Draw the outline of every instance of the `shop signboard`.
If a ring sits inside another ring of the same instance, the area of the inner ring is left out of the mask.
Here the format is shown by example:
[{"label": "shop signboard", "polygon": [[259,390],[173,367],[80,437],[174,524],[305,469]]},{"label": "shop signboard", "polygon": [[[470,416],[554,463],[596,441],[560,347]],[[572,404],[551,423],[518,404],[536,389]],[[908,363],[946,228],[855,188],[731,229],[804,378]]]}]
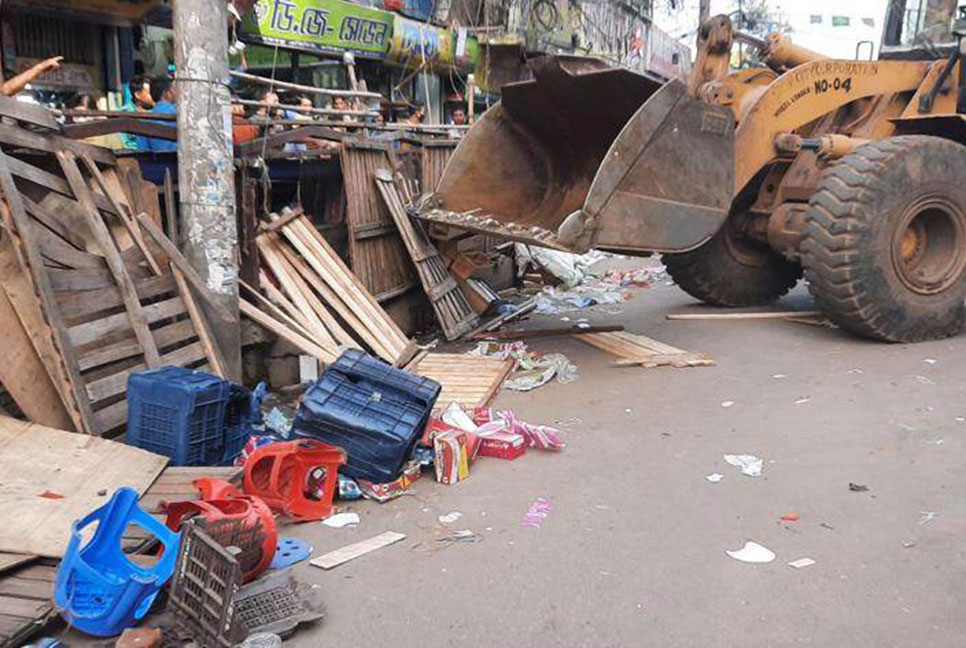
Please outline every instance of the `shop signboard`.
[{"label": "shop signboard", "polygon": [[242,21],[241,38],[246,41],[323,54],[341,54],[347,50],[369,58],[383,58],[388,50],[393,24],[393,14],[387,12],[337,0],[258,0]]},{"label": "shop signboard", "polygon": [[47,7],[54,7],[91,14],[98,14],[133,21],[140,21],[152,10],[161,5],[161,0],[46,0],[43,4]]},{"label": "shop signboard", "polygon": [[394,15],[393,33],[389,51],[389,58],[394,62],[413,67],[419,67],[425,61],[428,67],[452,67],[454,60],[454,51],[455,45],[452,32],[448,29],[439,27]]}]

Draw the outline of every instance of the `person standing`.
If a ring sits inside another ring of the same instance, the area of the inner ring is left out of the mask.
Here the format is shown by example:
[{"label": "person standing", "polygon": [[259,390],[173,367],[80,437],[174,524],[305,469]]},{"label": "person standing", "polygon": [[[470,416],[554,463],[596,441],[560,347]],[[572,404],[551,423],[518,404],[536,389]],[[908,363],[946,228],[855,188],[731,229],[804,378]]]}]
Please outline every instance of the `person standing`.
[{"label": "person standing", "polygon": [[16,95],[22,91],[25,87],[46,72],[59,69],[63,60],[63,56],[57,56],[45,60],[29,68],[23,72],[4,82],[0,87],[0,91],[4,96],[11,97]]},{"label": "person standing", "polygon": [[[158,98],[151,113],[177,115],[175,87],[171,82],[166,80],[158,80],[154,85]],[[148,150],[159,152],[166,152],[177,151],[177,141],[155,138],[147,138]],[[159,121],[158,123],[170,125],[172,121]]]}]

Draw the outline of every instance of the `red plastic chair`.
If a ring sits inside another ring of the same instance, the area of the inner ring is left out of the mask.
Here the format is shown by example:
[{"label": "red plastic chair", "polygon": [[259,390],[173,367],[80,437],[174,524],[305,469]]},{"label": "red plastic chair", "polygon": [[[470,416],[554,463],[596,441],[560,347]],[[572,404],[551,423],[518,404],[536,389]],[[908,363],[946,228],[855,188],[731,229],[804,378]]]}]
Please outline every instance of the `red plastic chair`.
[{"label": "red plastic chair", "polygon": [[299,521],[312,521],[324,519],[331,514],[333,507],[332,501],[338,482],[338,468],[346,462],[346,455],[343,450],[316,440],[301,440],[297,441],[274,443],[257,449],[245,463],[244,489],[247,494],[259,496],[271,507]]}]

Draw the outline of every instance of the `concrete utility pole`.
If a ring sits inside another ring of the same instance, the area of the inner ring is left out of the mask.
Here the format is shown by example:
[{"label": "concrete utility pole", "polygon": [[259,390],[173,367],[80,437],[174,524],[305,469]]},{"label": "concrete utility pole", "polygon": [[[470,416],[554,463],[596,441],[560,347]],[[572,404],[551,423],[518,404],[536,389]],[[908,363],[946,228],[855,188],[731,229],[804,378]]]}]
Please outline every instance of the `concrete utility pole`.
[{"label": "concrete utility pole", "polygon": [[201,302],[225,361],[228,378],[241,381],[241,362],[236,215],[228,65],[227,11],[226,0],[175,0],[173,10],[174,46],[176,71],[179,183],[181,226],[185,256],[205,281],[216,297],[235,317],[226,322]]},{"label": "concrete utility pole", "polygon": [[709,18],[710,18],[710,0],[700,0],[699,7],[699,25]]}]

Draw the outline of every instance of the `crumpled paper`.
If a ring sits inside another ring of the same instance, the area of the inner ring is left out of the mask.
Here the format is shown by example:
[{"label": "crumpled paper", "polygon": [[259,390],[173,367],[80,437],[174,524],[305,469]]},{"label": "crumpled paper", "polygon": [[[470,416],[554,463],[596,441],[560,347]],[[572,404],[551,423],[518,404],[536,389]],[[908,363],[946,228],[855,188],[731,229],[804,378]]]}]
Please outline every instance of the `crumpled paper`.
[{"label": "crumpled paper", "polygon": [[529,391],[537,388],[554,379],[563,384],[571,382],[578,378],[577,367],[562,353],[539,354],[528,351],[524,341],[515,341],[506,343],[480,342],[475,349],[469,352],[469,355],[509,358],[516,360],[516,367],[503,386],[516,391]]}]

